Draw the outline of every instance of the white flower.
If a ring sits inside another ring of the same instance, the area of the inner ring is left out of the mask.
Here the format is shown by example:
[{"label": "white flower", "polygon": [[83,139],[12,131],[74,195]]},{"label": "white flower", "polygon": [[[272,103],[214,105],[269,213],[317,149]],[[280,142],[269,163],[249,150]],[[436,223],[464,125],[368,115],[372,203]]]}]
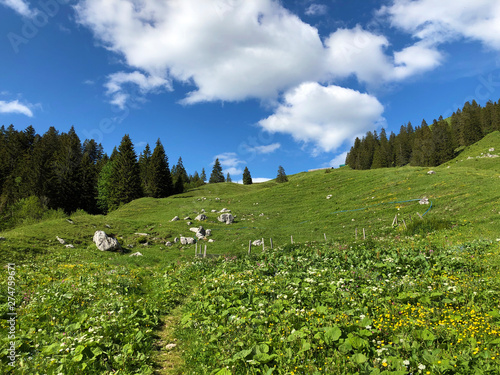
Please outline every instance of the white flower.
[{"label": "white flower", "polygon": [[409,360],[404,360],[403,363],[405,366],[409,366],[410,362]]},{"label": "white flower", "polygon": [[365,318],[365,315],[363,314],[361,314],[360,317],[361,320]]},{"label": "white flower", "polygon": [[365,327],[367,330],[371,330],[372,326],[368,325]]},{"label": "white flower", "polygon": [[426,366],[422,364],[419,364],[418,367],[418,369],[423,370],[427,367]]}]

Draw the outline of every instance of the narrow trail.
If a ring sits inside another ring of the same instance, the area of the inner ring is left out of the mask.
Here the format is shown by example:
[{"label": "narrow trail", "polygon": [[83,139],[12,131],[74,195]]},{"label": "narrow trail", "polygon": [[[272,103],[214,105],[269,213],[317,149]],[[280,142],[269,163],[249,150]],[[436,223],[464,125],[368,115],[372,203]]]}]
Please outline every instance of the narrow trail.
[{"label": "narrow trail", "polygon": [[181,321],[182,315],[183,304],[180,304],[168,315],[164,317],[164,322],[162,328],[158,332],[158,338],[155,343],[154,347],[155,351],[154,360],[156,364],[155,375],[179,375],[183,373],[184,361],[182,357],[182,343],[178,342],[175,336],[175,331]]}]

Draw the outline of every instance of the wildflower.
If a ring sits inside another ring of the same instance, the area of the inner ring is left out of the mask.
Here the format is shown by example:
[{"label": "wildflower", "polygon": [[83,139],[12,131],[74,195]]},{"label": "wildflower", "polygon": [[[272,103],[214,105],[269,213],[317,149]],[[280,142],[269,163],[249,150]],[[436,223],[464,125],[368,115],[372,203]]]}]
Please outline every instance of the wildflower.
[{"label": "wildflower", "polygon": [[419,364],[418,367],[419,370],[423,370],[427,367],[423,364]]},{"label": "wildflower", "polygon": [[408,366],[410,365],[410,361],[408,360],[404,360],[403,363],[403,365]]}]

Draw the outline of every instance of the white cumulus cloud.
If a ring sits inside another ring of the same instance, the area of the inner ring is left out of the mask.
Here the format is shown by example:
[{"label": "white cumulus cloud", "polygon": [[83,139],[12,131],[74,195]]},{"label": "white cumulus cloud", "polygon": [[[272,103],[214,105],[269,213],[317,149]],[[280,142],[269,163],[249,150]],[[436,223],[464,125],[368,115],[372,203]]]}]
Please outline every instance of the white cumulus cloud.
[{"label": "white cumulus cloud", "polygon": [[23,0],[0,0],[0,4],[2,4],[12,9],[16,12],[24,17],[30,18],[35,16],[36,12],[30,9],[29,3]]},{"label": "white cumulus cloud", "polygon": [[328,7],[327,6],[323,4],[319,4],[313,3],[306,9],[305,14],[310,16],[323,15],[328,11]]},{"label": "white cumulus cloud", "polygon": [[29,117],[33,117],[33,113],[29,106],[21,103],[17,100],[13,100],[15,101],[0,101],[0,113],[14,113],[21,114],[25,115]]},{"label": "white cumulus cloud", "polygon": [[223,169],[224,176],[228,173],[231,175],[242,175],[243,171],[240,166],[246,163],[244,161],[239,159],[237,154],[232,152],[227,152],[214,156],[214,163],[216,159],[218,159]]},{"label": "white cumulus cloud", "polygon": [[479,41],[485,45],[498,50],[500,49],[500,2],[496,0],[477,0],[473,1],[465,0],[393,0],[391,5],[382,7],[378,14],[388,17],[392,25],[405,31],[422,40],[426,43],[434,45],[460,38]]},{"label": "white cumulus cloud", "polygon": [[330,152],[336,150],[346,141],[350,141],[357,135],[362,134],[371,129],[381,120],[381,116],[384,109],[381,103],[374,97],[354,90],[332,85],[326,87],[314,82],[306,82],[287,92],[284,96],[283,102],[276,110],[274,114],[260,121],[259,125],[268,132],[290,134],[296,141],[308,143],[312,142],[322,151]]}]

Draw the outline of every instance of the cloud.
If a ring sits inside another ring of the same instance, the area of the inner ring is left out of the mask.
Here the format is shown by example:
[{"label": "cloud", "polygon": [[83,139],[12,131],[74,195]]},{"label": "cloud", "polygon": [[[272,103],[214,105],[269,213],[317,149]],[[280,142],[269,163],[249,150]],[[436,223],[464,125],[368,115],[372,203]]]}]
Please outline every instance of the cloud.
[{"label": "cloud", "polygon": [[239,168],[240,165],[245,164],[245,162],[239,159],[236,153],[230,152],[225,153],[221,154],[215,156],[213,162],[218,158],[220,163],[223,168],[224,175],[228,173],[231,175],[240,175],[243,173],[243,169]]},{"label": "cloud", "polygon": [[307,82],[285,93],[283,102],[276,110],[274,114],[258,122],[263,129],[272,133],[278,132],[291,135],[295,141],[315,144],[315,152],[323,151],[330,152],[335,150],[344,143],[374,127],[377,122],[381,121],[381,116],[384,109],[381,103],[374,97],[354,90],[332,85],[325,87],[315,82]]},{"label": "cloud", "polygon": [[134,87],[138,89],[139,95],[143,96],[147,93],[165,90],[172,90],[171,83],[167,80],[161,77],[155,76],[147,76],[137,71],[129,73],[123,72],[114,73],[108,76],[108,81],[105,85],[108,95],[112,98],[111,103],[123,109],[127,100],[130,98],[130,94],[123,87],[134,83]]},{"label": "cloud", "polygon": [[30,4],[23,0],[0,0],[0,4],[2,4],[12,9],[16,12],[24,17],[30,18],[34,17],[37,13],[37,12],[30,9],[29,5]]},{"label": "cloud", "polygon": [[75,7],[79,22],[92,30],[96,38],[109,50],[121,55],[128,66],[154,77],[160,77],[166,81],[174,79],[197,87],[187,95],[182,103],[189,104],[208,101],[238,101],[250,98],[268,99],[278,97],[279,93],[307,80],[319,80],[323,74],[324,48],[316,28],[305,23],[274,0],[243,1],[239,0],[225,0],[218,6],[220,2],[192,0],[150,1],[114,0],[82,0]]},{"label": "cloud", "polygon": [[312,4],[305,10],[305,14],[310,16],[323,15],[328,11],[328,7],[326,5],[320,4],[314,4],[316,3]]},{"label": "cloud", "polygon": [[442,0],[438,1],[432,0],[393,0],[391,5],[382,7],[379,12],[379,16],[386,16],[393,26],[403,30],[422,40],[429,45],[435,45],[454,40],[458,38],[464,38],[479,41],[485,45],[496,50],[500,50],[500,2],[496,0],[479,0],[475,1],[463,0]]},{"label": "cloud", "polygon": [[345,164],[346,158],[348,152],[347,151],[338,155],[330,161],[326,163],[323,164],[322,167],[332,167],[337,168],[341,165]]},{"label": "cloud", "polygon": [[0,113],[12,113],[23,114],[29,117],[33,117],[33,113],[29,107],[29,106],[19,103],[19,101],[17,100],[16,100],[8,102],[4,101],[0,101]]},{"label": "cloud", "polygon": [[[253,184],[266,182],[271,180],[273,179],[261,177],[253,178],[252,176],[252,182]],[[236,181],[236,183],[241,184],[243,184],[243,180],[240,180]]]},{"label": "cloud", "polygon": [[281,143],[274,143],[269,145],[261,146],[257,146],[253,147],[247,146],[244,150],[250,153],[265,154],[269,154],[275,151],[281,147]]},{"label": "cloud", "polygon": [[434,68],[441,63],[441,54],[431,47],[427,47],[421,44],[416,44],[399,51],[394,52],[393,57],[389,56],[385,50],[391,45],[384,35],[377,35],[365,30],[359,25],[352,29],[339,29],[328,37],[325,42],[328,52],[328,71],[335,77],[344,78],[354,74],[359,81],[371,84],[379,84],[385,82],[398,81]]}]

